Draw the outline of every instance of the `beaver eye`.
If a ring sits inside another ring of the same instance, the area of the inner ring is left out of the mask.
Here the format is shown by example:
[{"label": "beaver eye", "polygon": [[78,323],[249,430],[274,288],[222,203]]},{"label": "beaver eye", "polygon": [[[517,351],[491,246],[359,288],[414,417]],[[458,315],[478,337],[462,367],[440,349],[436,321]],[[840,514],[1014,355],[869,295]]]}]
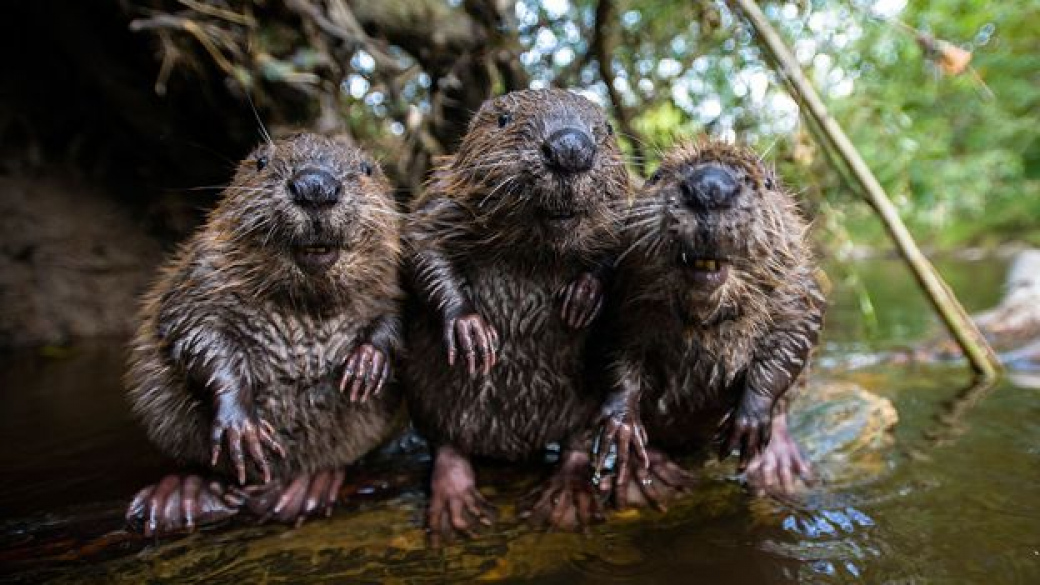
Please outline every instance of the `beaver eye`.
[{"label": "beaver eye", "polygon": [[371,164],[366,161],[362,161],[360,167],[362,172],[367,176],[372,176],[373,172],[373,168]]},{"label": "beaver eye", "polygon": [[775,187],[775,182],[772,176],[766,176],[764,183],[765,188],[769,190],[773,190]]},{"label": "beaver eye", "polygon": [[608,122],[606,125],[606,130],[608,135],[611,136],[614,134],[614,128],[612,124]]},{"label": "beaver eye", "polygon": [[504,113],[498,116],[498,124],[499,128],[502,128],[509,124],[512,120],[512,116],[508,113]]},{"label": "beaver eye", "polygon": [[657,170],[648,180],[648,184],[651,185],[658,183],[663,176],[663,172],[661,170]]},{"label": "beaver eye", "polygon": [[267,167],[269,161],[266,156],[261,156],[256,158],[255,163],[257,171],[261,171]]}]

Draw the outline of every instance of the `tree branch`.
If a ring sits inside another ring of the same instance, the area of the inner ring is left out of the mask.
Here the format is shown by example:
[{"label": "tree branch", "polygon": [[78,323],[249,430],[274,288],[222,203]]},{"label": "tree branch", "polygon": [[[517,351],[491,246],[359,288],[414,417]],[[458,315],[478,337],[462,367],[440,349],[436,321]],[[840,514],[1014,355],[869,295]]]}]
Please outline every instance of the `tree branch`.
[{"label": "tree branch", "polygon": [[390,74],[399,73],[403,68],[399,60],[388,54],[371,39],[364,31],[347,4],[341,1],[330,2],[328,17],[319,7],[307,0],[286,0],[286,6],[301,16],[310,20],[323,32],[330,37],[336,38],[348,45],[353,50],[362,49],[369,53],[375,61],[378,68]]},{"label": "tree branch", "polygon": [[595,57],[598,63],[599,74],[607,89],[615,115],[620,126],[621,133],[630,143],[634,157],[634,166],[637,173],[641,176],[645,175],[646,158],[641,137],[632,124],[631,114],[624,105],[622,96],[614,86],[615,76],[613,71],[611,54],[615,51],[615,44],[609,28],[615,14],[612,0],[599,0],[595,15],[595,22],[593,38],[589,50]]}]

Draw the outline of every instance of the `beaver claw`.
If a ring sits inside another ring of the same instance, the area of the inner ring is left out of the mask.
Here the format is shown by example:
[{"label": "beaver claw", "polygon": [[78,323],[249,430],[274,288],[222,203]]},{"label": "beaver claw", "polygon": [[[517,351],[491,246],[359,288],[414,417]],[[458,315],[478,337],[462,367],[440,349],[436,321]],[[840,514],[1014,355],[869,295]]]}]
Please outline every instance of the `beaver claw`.
[{"label": "beaver claw", "polygon": [[487,375],[497,360],[496,352],[499,346],[498,332],[477,313],[469,313],[458,317],[448,319],[445,324],[444,337],[448,350],[448,358],[449,366],[454,366],[458,348],[465,355],[470,376],[475,376],[477,372],[477,354],[479,353],[482,366],[480,370],[483,375]]},{"label": "beaver claw", "polygon": [[723,438],[718,459],[724,459],[736,449],[740,448],[739,469],[744,470],[752,459],[761,453],[769,444],[771,435],[773,399],[747,390],[742,397],[739,406],[725,415],[719,425],[720,431],[719,436]]},{"label": "beaver claw", "polygon": [[466,457],[449,447],[441,447],[438,451],[431,480],[431,495],[426,520],[431,546],[440,546],[445,541],[451,542],[458,532],[472,538],[480,525],[489,526],[494,523],[495,509],[476,488],[473,469]]},{"label": "beaver claw", "polygon": [[696,484],[695,476],[678,465],[661,452],[654,449],[647,449],[648,467],[644,469],[636,469],[626,474],[623,482],[620,475],[617,482],[608,481],[600,485],[601,490],[607,491],[614,487],[614,504],[618,508],[651,506],[660,511],[666,511],[668,502],[690,491]]},{"label": "beaver claw", "polygon": [[378,395],[381,391],[389,376],[390,368],[386,352],[368,343],[364,343],[355,349],[346,362],[340,384],[340,393],[344,392],[350,386],[350,400],[355,403],[367,401],[370,397]]},{"label": "beaver claw", "polygon": [[599,313],[603,304],[603,285],[600,279],[591,273],[585,272],[580,275],[562,291],[563,301],[561,311],[561,317],[566,325],[574,329],[579,329],[587,327]]},{"label": "beaver claw", "polygon": [[[630,410],[604,412],[601,422],[600,433],[594,444],[593,484],[599,484],[606,468],[611,467],[619,471],[615,483],[619,486],[624,485],[628,480],[633,466],[641,478],[649,467],[650,463],[647,451],[647,434],[638,413]],[[612,453],[616,454],[616,460],[608,467],[608,459]],[[635,452],[636,461],[630,466],[630,455]]]},{"label": "beaver claw", "polygon": [[207,481],[197,475],[167,475],[156,484],[146,487],[138,492],[127,509],[126,520],[133,529],[142,531],[145,536],[158,536],[182,531],[191,532],[198,526],[216,523],[238,514],[243,501],[238,495],[228,492],[223,484],[216,480]]},{"label": "beaver claw", "polygon": [[520,516],[532,525],[571,531],[580,530],[604,519],[599,499],[588,479],[588,467],[591,460],[584,451],[571,450],[564,454],[562,465],[540,489],[527,497],[525,503],[520,506],[525,509]]},{"label": "beaver claw", "polygon": [[249,496],[248,505],[251,511],[261,517],[261,523],[273,519],[279,522],[299,527],[309,518],[321,514],[327,517],[331,516],[345,478],[345,471],[339,470],[325,470],[314,473],[302,473],[297,476],[287,485],[279,486],[273,489],[269,486],[251,486],[244,489],[245,493]]},{"label": "beaver claw", "polygon": [[799,447],[787,430],[785,415],[774,416],[772,438],[768,446],[746,466],[746,477],[749,485],[756,495],[770,495],[776,497],[786,497],[794,494],[799,479],[809,486],[816,481],[811,465],[802,453]]},{"label": "beaver claw", "polygon": [[[211,466],[216,467],[219,461],[222,448],[223,437],[227,437],[229,455],[235,467],[239,484],[246,484],[246,450],[261,470],[264,483],[271,482],[271,470],[264,449],[266,447],[274,451],[284,458],[286,454],[284,447],[277,441],[275,429],[267,422],[248,415],[240,407],[228,407],[226,402],[221,402],[218,407],[211,434],[212,447]],[[242,449],[244,441],[246,449]]]}]

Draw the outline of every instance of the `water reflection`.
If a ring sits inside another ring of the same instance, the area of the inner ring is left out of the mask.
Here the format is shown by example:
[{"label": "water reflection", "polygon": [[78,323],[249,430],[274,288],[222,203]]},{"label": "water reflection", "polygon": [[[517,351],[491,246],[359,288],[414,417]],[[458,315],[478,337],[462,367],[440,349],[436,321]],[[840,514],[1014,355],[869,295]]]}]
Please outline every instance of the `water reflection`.
[{"label": "water reflection", "polygon": [[874,526],[874,520],[865,513],[851,506],[841,508],[792,511],[782,518],[781,525],[787,536],[786,540],[771,539],[763,542],[762,547],[776,554],[802,561],[806,570],[819,575],[835,577],[861,577],[862,566],[881,555],[880,549],[871,543],[871,538],[867,529]]}]

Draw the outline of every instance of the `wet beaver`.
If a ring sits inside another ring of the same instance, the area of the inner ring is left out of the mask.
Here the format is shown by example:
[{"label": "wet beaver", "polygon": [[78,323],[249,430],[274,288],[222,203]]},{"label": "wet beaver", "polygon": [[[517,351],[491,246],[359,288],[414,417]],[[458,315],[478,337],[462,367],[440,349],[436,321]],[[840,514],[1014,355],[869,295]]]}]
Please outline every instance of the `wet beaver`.
[{"label": "wet beaver", "polygon": [[436,450],[427,523],[434,541],[491,521],[491,508],[477,490],[469,456],[516,460],[537,455],[552,441],[565,443],[561,466],[531,510],[533,520],[565,525],[589,521],[595,510],[587,479],[589,462],[580,431],[588,428],[602,399],[587,391],[581,379],[587,327],[599,313],[606,271],[617,251],[620,213],[629,196],[629,180],[614,134],[601,109],[585,98],[560,89],[517,91],[486,102],[475,115],[457,153],[440,167],[404,229],[418,301],[417,314],[408,324],[409,358],[403,368],[407,400],[414,423]]},{"label": "wet beaver", "polygon": [[[391,189],[378,166],[361,151],[338,140],[308,133],[262,144],[244,160],[204,226],[171,259],[144,300],[140,327],[132,344],[127,381],[130,401],[156,446],[196,472],[171,475],[138,493],[126,516],[149,534],[188,528],[232,515],[246,502],[253,511],[293,522],[318,512],[330,513],[344,476],[342,469],[385,439],[403,416],[398,390],[390,383],[390,360],[399,344],[402,292],[399,284],[400,224]],[[224,477],[254,484],[245,490],[231,490]]]},{"label": "wet beaver", "polygon": [[621,257],[604,322],[611,330],[600,337],[612,344],[609,383],[614,389],[603,410],[596,465],[601,470],[613,445],[618,447],[617,503],[622,506],[631,500],[658,504],[688,486],[691,477],[645,442],[670,449],[703,446],[721,428],[723,457],[739,447],[741,464],[752,483],[764,488],[790,490],[796,476],[808,477],[810,467],[787,432],[785,393],[798,381],[817,342],[825,308],[805,234],[808,227],[798,214],[794,200],[752,151],[718,142],[682,145],[669,152],[632,207],[625,227],[627,247]]}]

